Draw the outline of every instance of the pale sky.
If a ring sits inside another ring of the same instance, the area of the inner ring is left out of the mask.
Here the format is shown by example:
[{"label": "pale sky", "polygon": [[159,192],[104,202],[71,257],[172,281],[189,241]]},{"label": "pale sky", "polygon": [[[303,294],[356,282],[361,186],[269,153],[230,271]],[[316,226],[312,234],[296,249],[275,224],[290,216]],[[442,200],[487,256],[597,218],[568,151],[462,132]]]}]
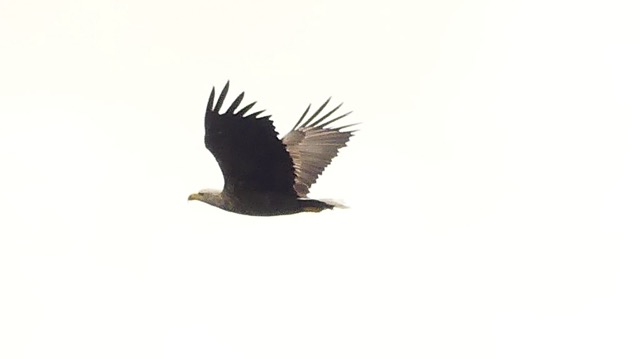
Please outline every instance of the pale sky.
[{"label": "pale sky", "polygon": [[[640,140],[640,26],[636,1],[288,1],[43,1],[0,1],[0,211],[0,358],[323,358],[640,358],[640,244]],[[353,112],[343,123],[358,122],[360,130],[311,190],[311,198],[335,198],[351,208],[271,218],[257,218],[228,213],[203,203],[187,202],[188,195],[203,188],[222,188],[223,180],[214,158],[203,146],[203,115],[210,89],[230,79],[232,97],[245,90],[245,101],[258,101],[257,109],[267,109],[281,135],[290,129],[309,103],[319,106],[328,96]]]}]

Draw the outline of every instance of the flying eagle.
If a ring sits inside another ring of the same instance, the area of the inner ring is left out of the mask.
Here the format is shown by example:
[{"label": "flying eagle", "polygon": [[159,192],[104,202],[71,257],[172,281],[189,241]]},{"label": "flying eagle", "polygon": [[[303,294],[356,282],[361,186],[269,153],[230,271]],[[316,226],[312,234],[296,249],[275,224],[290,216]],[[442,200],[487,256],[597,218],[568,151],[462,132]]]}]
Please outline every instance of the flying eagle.
[{"label": "flying eagle", "polygon": [[306,198],[310,188],[341,148],[345,146],[354,131],[346,129],[354,124],[337,127],[328,127],[351,112],[330,118],[342,105],[317,118],[329,102],[330,98],[306,120],[311,104],[306,110],[290,132],[280,140],[269,116],[259,116],[263,111],[246,115],[256,102],[237,110],[244,97],[244,91],[236,98],[225,113],[220,112],[229,88],[229,82],[227,82],[214,106],[215,86],[210,94],[205,115],[205,146],[213,154],[219,165],[224,178],[224,186],[222,191],[206,189],[190,195],[188,200],[198,200],[231,212],[256,216],[270,216],[292,214],[302,212],[319,212],[326,209],[333,209],[337,204]]}]

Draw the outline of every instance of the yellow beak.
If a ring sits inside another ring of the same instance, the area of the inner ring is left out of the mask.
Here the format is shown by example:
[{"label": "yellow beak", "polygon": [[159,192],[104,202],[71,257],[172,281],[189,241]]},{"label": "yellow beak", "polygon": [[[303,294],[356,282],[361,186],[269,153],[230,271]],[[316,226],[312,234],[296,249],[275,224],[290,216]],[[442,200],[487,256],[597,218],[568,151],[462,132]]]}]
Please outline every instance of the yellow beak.
[{"label": "yellow beak", "polygon": [[188,199],[189,201],[194,200],[202,200],[202,196],[198,193],[194,193],[190,195],[189,195]]}]

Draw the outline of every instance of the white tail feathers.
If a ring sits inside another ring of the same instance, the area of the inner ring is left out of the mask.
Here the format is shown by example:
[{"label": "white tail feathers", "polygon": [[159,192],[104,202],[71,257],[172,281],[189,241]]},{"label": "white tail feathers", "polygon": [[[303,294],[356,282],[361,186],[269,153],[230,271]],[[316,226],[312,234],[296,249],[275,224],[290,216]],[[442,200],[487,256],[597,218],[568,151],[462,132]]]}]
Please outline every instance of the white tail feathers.
[{"label": "white tail feathers", "polygon": [[320,199],[320,201],[321,201],[336,208],[344,209],[348,209],[349,207],[337,200],[329,199]]}]

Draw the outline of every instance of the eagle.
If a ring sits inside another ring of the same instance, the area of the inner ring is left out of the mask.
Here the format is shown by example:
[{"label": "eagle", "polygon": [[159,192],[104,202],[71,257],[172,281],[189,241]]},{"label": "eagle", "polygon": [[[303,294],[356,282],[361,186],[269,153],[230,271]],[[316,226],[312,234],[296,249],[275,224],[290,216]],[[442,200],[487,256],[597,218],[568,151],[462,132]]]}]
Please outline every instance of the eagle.
[{"label": "eagle", "polygon": [[244,91],[235,99],[223,114],[221,110],[229,89],[229,80],[215,102],[215,86],[208,99],[205,117],[205,146],[214,156],[224,177],[224,190],[204,189],[189,196],[187,200],[197,200],[233,213],[254,216],[273,216],[293,214],[303,212],[320,212],[340,205],[331,201],[306,198],[310,189],[341,148],[345,147],[355,131],[351,124],[336,127],[330,126],[351,113],[333,116],[340,108],[341,104],[326,113],[321,114],[332,98],[327,99],[311,116],[306,119],[311,108],[310,104],[290,132],[280,139],[269,116],[262,114],[265,110],[247,114],[256,102],[251,103],[239,109],[244,96]]}]

